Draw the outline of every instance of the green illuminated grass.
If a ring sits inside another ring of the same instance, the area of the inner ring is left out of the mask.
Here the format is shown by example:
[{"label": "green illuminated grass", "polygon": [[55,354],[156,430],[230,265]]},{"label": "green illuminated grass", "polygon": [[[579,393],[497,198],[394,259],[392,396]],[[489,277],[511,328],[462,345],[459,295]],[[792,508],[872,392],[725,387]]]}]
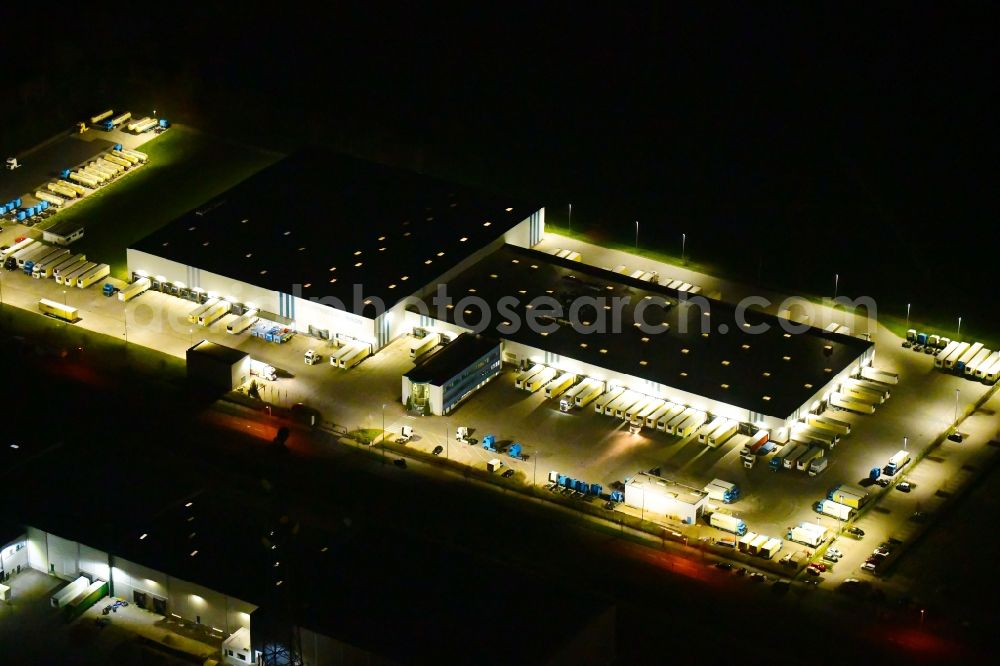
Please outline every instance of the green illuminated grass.
[{"label": "green illuminated grass", "polygon": [[86,253],[89,259],[110,264],[113,276],[126,278],[126,248],[177,217],[203,203],[279,159],[279,154],[230,142],[183,125],[174,125],[171,129],[138,148],[149,155],[149,161],[135,173],[99,190],[53,218],[52,223],[68,220],[85,225],[85,236],[73,245],[72,250]]}]

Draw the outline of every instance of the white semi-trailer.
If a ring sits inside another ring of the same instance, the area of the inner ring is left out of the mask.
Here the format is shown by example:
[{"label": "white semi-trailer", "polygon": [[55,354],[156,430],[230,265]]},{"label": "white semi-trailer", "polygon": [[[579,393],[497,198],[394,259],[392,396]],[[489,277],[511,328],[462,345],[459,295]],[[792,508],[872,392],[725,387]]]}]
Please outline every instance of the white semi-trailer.
[{"label": "white semi-trailer", "polygon": [[410,358],[414,360],[431,350],[440,343],[441,337],[439,333],[429,333],[423,337],[414,339],[410,346]]},{"label": "white semi-trailer", "polygon": [[577,376],[571,373],[565,373],[549,381],[544,388],[544,393],[546,398],[551,398],[559,396],[576,382]]},{"label": "white semi-trailer", "polygon": [[197,321],[198,325],[208,327],[230,312],[231,307],[231,303],[225,300],[221,300],[205,311],[199,316]]},{"label": "white semi-trailer", "polygon": [[975,376],[975,372],[978,368],[980,364],[984,362],[993,352],[993,351],[984,347],[971,359],[964,369],[964,374]]},{"label": "white semi-trailer", "polygon": [[577,395],[591,387],[591,379],[584,378],[583,380],[563,392],[560,398],[560,410],[564,412],[570,411],[575,405],[575,400]]},{"label": "white semi-trailer", "polygon": [[866,402],[862,402],[839,393],[835,393],[831,395],[830,404],[836,408],[868,415],[874,414],[875,410],[875,405]]},{"label": "white semi-trailer", "polygon": [[127,302],[143,293],[149,289],[151,285],[150,279],[142,277],[118,292],[118,297],[120,301]]},{"label": "white semi-trailer", "polygon": [[977,342],[971,345],[954,363],[954,369],[959,372],[964,372],[966,366],[980,351],[984,347],[983,343]]},{"label": "white semi-trailer", "polygon": [[29,238],[25,238],[16,242],[9,247],[0,251],[0,259],[5,260],[9,257],[18,253],[35,243],[35,239]]},{"label": "white semi-trailer", "polygon": [[655,424],[656,429],[660,431],[666,431],[666,425],[674,418],[686,409],[683,405],[676,403],[671,403],[668,410],[658,417]]},{"label": "white semi-trailer", "polygon": [[690,418],[697,411],[692,408],[687,408],[677,415],[675,417],[665,424],[664,431],[668,434],[674,434],[677,428]]},{"label": "white semi-trailer", "polygon": [[78,276],[76,284],[77,288],[86,288],[100,280],[110,275],[110,266],[107,264],[99,264],[99,265],[87,272]]},{"label": "white semi-trailer", "polygon": [[711,526],[741,536],[745,535],[747,531],[747,527],[743,520],[731,515],[716,511],[711,514],[709,522]]},{"label": "white semi-trailer", "polygon": [[42,260],[36,262],[32,269],[32,277],[37,279],[50,277],[54,268],[69,258],[70,252],[68,249],[62,248],[48,255]]},{"label": "white semi-trailer", "polygon": [[557,371],[553,368],[549,367],[545,367],[543,370],[536,374],[527,381],[524,389],[530,393],[535,393],[540,389],[556,375]]},{"label": "white semi-trailer", "polygon": [[860,378],[852,378],[848,380],[849,384],[856,387],[873,393],[881,396],[885,401],[891,397],[891,392],[888,387],[884,384]]},{"label": "white semi-trailer", "polygon": [[944,361],[943,367],[946,369],[951,369],[962,355],[971,347],[970,343],[965,342],[961,342]]},{"label": "white semi-trailer", "polygon": [[354,367],[370,355],[370,347],[366,345],[354,347],[354,352],[344,356],[339,359],[339,367],[346,369],[350,369]]},{"label": "white semi-trailer", "polygon": [[824,499],[816,503],[815,510],[819,513],[837,518],[844,521],[849,520],[852,516],[854,512],[854,508],[828,499]]},{"label": "white semi-trailer", "polygon": [[51,192],[67,200],[75,199],[78,195],[78,194],[75,190],[71,189],[60,183],[53,183],[51,182],[46,184],[46,188]]},{"label": "white semi-trailer", "polygon": [[804,522],[799,525],[790,529],[785,539],[804,544],[812,547],[816,547],[825,541],[828,531],[820,525]]},{"label": "white semi-trailer", "polygon": [[575,400],[576,407],[585,407],[598,398],[604,393],[604,383],[602,382],[592,380],[589,386],[576,395]]},{"label": "white semi-trailer", "polygon": [[330,364],[335,367],[340,367],[340,359],[353,352],[354,347],[345,343],[329,355]]},{"label": "white semi-trailer", "polygon": [[52,246],[46,245],[42,243],[38,243],[27,250],[19,252],[15,256],[18,267],[23,268],[26,263],[30,261],[33,262],[51,252]]},{"label": "white semi-trailer", "polygon": [[708,436],[707,443],[710,447],[715,448],[719,446],[727,441],[736,434],[739,426],[739,422],[734,420],[728,420],[724,425]]},{"label": "white semi-trailer", "polygon": [[699,411],[695,411],[691,418],[686,421],[676,428],[675,434],[682,438],[687,438],[694,434],[701,425],[707,420],[708,416],[705,412]]},{"label": "white semi-trailer", "polygon": [[626,391],[623,387],[612,386],[604,393],[593,402],[594,406],[594,411],[599,414],[603,413],[607,405],[615,400]]},{"label": "white semi-trailer", "polygon": [[56,207],[62,207],[66,202],[65,198],[40,190],[35,191],[35,197],[41,201],[45,201]]},{"label": "white semi-trailer", "polygon": [[645,425],[649,428],[656,428],[658,420],[670,410],[675,405],[670,402],[663,402],[659,407],[650,414],[645,417]]},{"label": "white semi-trailer", "polygon": [[617,409],[624,404],[630,404],[639,398],[636,392],[630,390],[626,390],[615,399],[606,405],[603,413],[610,416],[614,416]]},{"label": "white semi-trailer", "polygon": [[851,424],[845,421],[824,415],[809,415],[807,419],[807,423],[814,428],[829,430],[843,436],[851,433]]},{"label": "white semi-trailer", "polygon": [[[945,366],[945,359],[951,356],[954,351],[959,347],[960,343],[957,341],[950,341],[945,347],[934,359],[935,366],[940,368]],[[862,371],[862,376],[866,376],[865,370],[869,370],[865,367]]]},{"label": "white semi-trailer", "polygon": [[46,266],[43,272],[42,278],[47,278],[56,276],[62,271],[74,266],[84,263],[86,258],[84,254],[78,254],[68,258],[64,258],[59,264],[50,264]]},{"label": "white semi-trailer", "polygon": [[187,318],[189,323],[196,324],[200,316],[206,311],[215,305],[219,302],[219,298],[210,298],[203,303],[197,306],[192,310],[189,313]]},{"label": "white semi-trailer", "polygon": [[76,281],[79,275],[81,275],[94,268],[98,265],[97,263],[88,261],[78,268],[68,272],[62,273],[56,278],[57,284],[62,284],[68,287],[72,287],[76,285]]},{"label": "white semi-trailer", "polygon": [[227,324],[227,333],[234,334],[240,334],[249,329],[252,325],[258,321],[258,309],[251,309]]},{"label": "white semi-trailer", "polygon": [[720,416],[716,416],[699,430],[698,437],[699,442],[705,443],[710,434],[725,424],[727,420],[725,417]]},{"label": "white semi-trailer", "polygon": [[985,378],[988,372],[996,363],[1000,358],[1000,352],[992,352],[986,360],[977,365],[974,373],[977,378],[981,379]]}]

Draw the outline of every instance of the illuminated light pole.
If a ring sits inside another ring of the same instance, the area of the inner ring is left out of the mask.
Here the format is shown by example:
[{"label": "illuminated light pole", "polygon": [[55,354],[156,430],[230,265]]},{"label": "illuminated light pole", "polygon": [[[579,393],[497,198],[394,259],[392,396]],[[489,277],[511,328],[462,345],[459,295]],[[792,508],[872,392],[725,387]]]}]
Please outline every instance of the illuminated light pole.
[{"label": "illuminated light pole", "polygon": [[839,274],[835,274],[835,284],[834,295],[834,299],[836,299],[838,291],[839,283]]},{"label": "illuminated light pole", "polygon": [[909,327],[910,314],[911,304],[907,303],[906,320],[906,328],[908,331]]},{"label": "illuminated light pole", "polygon": [[572,206],[572,203],[568,204],[568,228],[571,233]]},{"label": "illuminated light pole", "polygon": [[908,449],[908,437],[904,436],[903,439],[903,449],[904,451]]},{"label": "illuminated light pole", "polygon": [[682,264],[685,263],[686,238],[686,233],[682,233],[682,254],[681,258],[682,260]]},{"label": "illuminated light pole", "polygon": [[954,421],[954,423],[957,427],[958,414],[959,400],[960,388],[956,388],[955,395]]},{"label": "illuminated light pole", "polygon": [[635,222],[635,245],[636,251],[638,248],[638,239],[639,223],[637,219]]},{"label": "illuminated light pole", "polygon": [[960,315],[958,318],[957,339],[960,339],[960,335],[962,318]]},{"label": "illuminated light pole", "polygon": [[920,624],[923,625],[925,616],[925,609],[921,609],[920,612]]}]

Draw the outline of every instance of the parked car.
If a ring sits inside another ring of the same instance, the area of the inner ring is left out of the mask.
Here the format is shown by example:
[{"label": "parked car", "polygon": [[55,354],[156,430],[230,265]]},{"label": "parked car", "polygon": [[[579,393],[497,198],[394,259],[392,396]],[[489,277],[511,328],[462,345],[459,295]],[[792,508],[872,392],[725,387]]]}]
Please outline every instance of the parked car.
[{"label": "parked car", "polygon": [[882,477],[878,479],[877,478],[876,482],[879,486],[884,487],[882,488],[886,487],[890,484],[891,480],[885,477]]},{"label": "parked car", "polygon": [[909,482],[904,481],[897,484],[896,489],[902,492],[908,493],[912,491],[913,485]]},{"label": "parked car", "polygon": [[806,568],[806,572],[810,575],[818,577],[822,574],[821,570],[810,565],[810,566]]},{"label": "parked car", "polygon": [[512,477],[515,473],[513,469],[509,468],[508,468],[501,474],[502,478],[508,478]]},{"label": "parked car", "polygon": [[841,557],[828,552],[823,554],[823,559],[832,563],[837,563]]},{"label": "parked car", "polygon": [[758,572],[754,572],[750,574],[750,578],[753,582],[762,583],[766,581],[766,576],[763,574]]},{"label": "parked car", "polygon": [[838,548],[834,546],[827,547],[826,553],[838,558],[842,557],[843,553]]},{"label": "parked car", "polygon": [[407,466],[406,460],[403,458],[396,458],[398,459],[394,459],[393,464],[398,467],[405,469]]},{"label": "parked car", "polygon": [[847,533],[859,539],[865,537],[865,532],[860,528],[853,526],[846,528]]},{"label": "parked car", "polygon": [[861,569],[866,571],[873,572],[876,567],[876,563],[871,561],[867,561],[861,565]]},{"label": "parked car", "polygon": [[726,571],[730,571],[733,570],[734,566],[732,563],[726,562],[720,562],[713,565],[718,569]]},{"label": "parked car", "polygon": [[964,434],[956,431],[948,435],[947,439],[950,441],[960,443],[964,440]]},{"label": "parked car", "polygon": [[444,447],[440,445],[438,445],[433,449],[432,454],[436,456],[440,455],[443,451]]},{"label": "parked car", "polygon": [[816,562],[811,564],[808,566],[815,568],[820,571],[824,573],[827,569],[826,565],[819,562]]}]

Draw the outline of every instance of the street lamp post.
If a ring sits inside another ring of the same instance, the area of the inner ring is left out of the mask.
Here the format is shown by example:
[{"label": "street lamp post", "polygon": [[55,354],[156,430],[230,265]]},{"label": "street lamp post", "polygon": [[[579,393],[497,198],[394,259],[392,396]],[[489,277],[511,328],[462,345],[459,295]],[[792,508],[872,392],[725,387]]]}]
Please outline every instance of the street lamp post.
[{"label": "street lamp post", "polygon": [[962,318],[960,315],[958,318],[958,325],[956,338],[960,340],[960,335]]},{"label": "street lamp post", "polygon": [[382,436],[381,441],[382,457],[382,461],[384,465],[385,461],[385,409],[386,405],[383,403],[381,408],[382,414]]},{"label": "street lamp post", "polygon": [[682,233],[682,257],[681,255],[682,264],[685,263],[686,238],[686,233]]},{"label": "street lamp post", "polygon": [[638,239],[639,223],[637,219],[635,222],[635,245],[636,251],[638,248]]},{"label": "street lamp post", "polygon": [[954,418],[954,424],[957,425],[958,414],[959,400],[960,389],[956,387],[955,395]]},{"label": "street lamp post", "polygon": [[572,208],[572,204],[570,202],[568,205],[568,228],[571,233]]},{"label": "street lamp post", "polygon": [[839,283],[839,274],[835,274],[835,284],[834,295],[834,299],[836,299],[838,291]]},{"label": "street lamp post", "polygon": [[906,329],[909,330],[909,326],[910,314],[911,304],[907,302],[906,319]]},{"label": "street lamp post", "polygon": [[904,435],[903,440],[903,449],[904,451],[908,449],[908,437]]}]

